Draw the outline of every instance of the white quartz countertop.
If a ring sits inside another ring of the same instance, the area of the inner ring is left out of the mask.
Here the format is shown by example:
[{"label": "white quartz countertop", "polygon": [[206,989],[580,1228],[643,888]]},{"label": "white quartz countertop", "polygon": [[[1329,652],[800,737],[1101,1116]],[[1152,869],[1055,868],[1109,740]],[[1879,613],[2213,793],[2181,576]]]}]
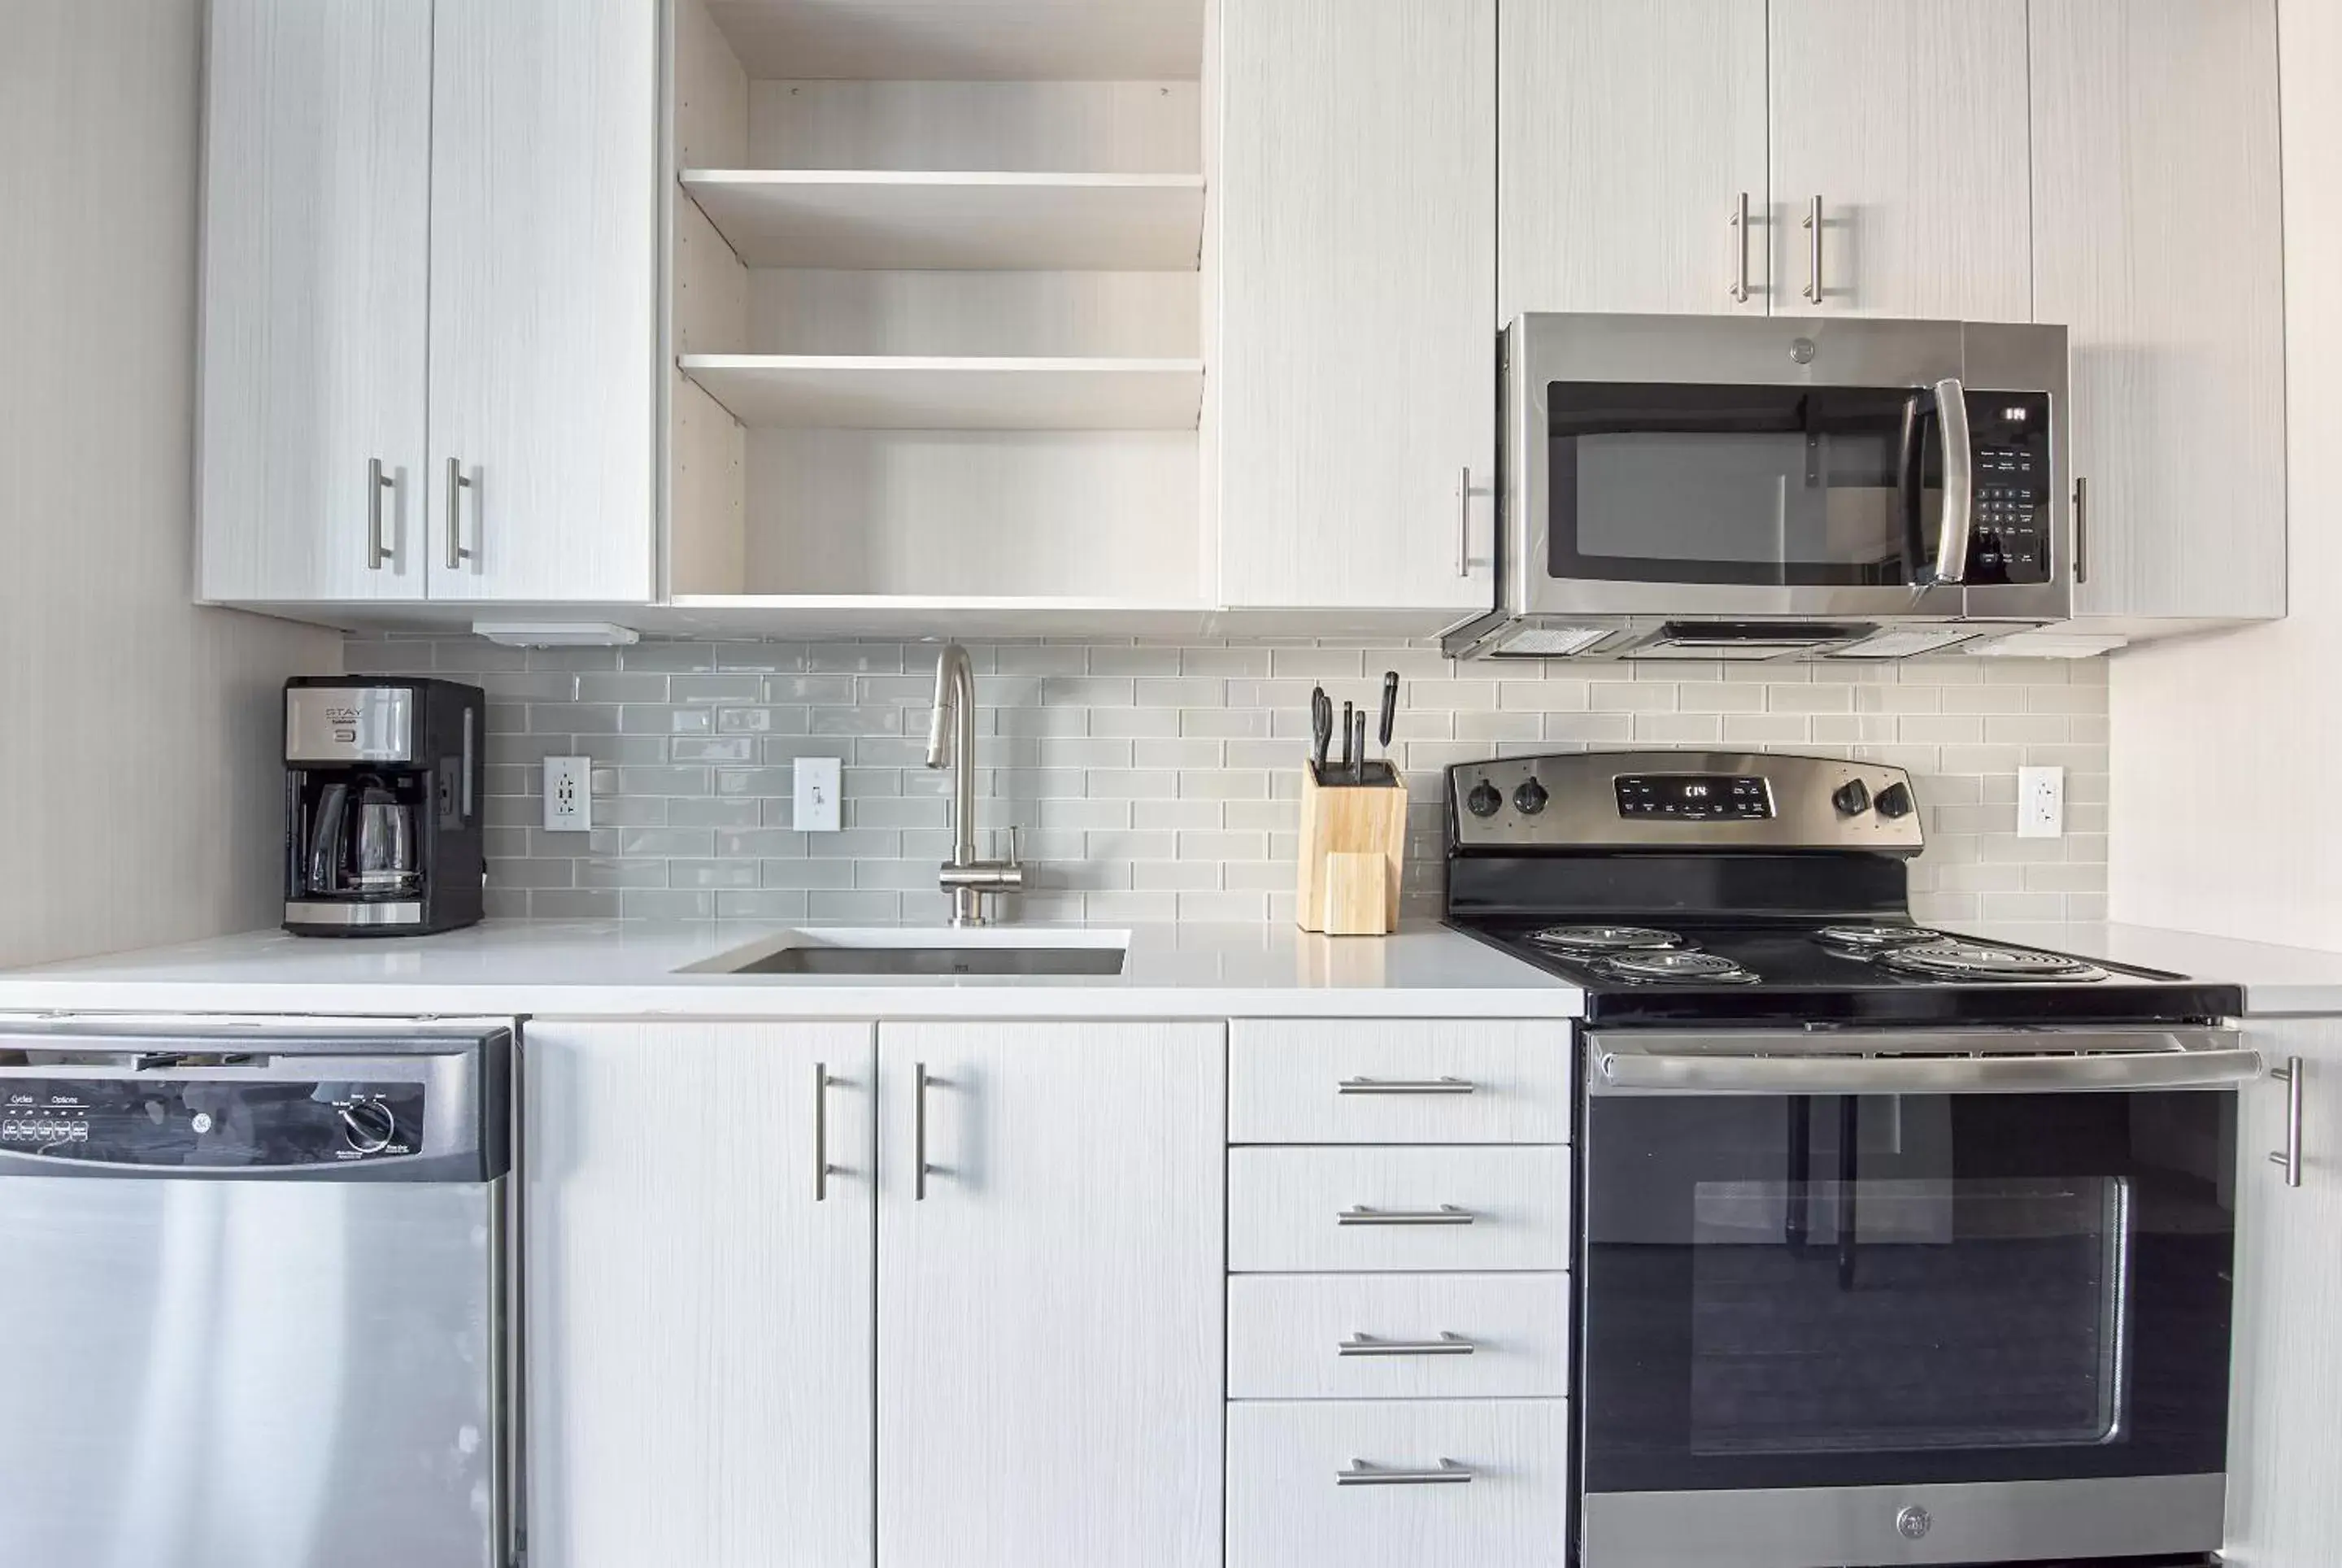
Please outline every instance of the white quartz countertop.
[{"label": "white quartz countertop", "polygon": [[[1325,938],[1282,926],[1187,924],[1116,928],[1129,940],[1123,972],[1111,976],[894,978],[678,974],[686,966],[794,929],[752,923],[495,922],[423,939],[304,939],[269,930],[0,974],[0,1011],[44,1010],[595,1016],[979,1018],[1198,1017],[1572,1017],[1583,1010],[1580,990],[1470,939],[1426,922],[1386,938]],[[996,943],[1051,940],[1052,927],[992,927],[982,939]]]},{"label": "white quartz countertop", "polygon": [[2342,953],[2268,944],[2141,926],[2109,923],[2027,923],[1966,928],[1973,934],[2003,939],[2122,964],[2174,972],[2209,981],[2239,984],[2246,989],[2248,1016],[2342,1014]]}]

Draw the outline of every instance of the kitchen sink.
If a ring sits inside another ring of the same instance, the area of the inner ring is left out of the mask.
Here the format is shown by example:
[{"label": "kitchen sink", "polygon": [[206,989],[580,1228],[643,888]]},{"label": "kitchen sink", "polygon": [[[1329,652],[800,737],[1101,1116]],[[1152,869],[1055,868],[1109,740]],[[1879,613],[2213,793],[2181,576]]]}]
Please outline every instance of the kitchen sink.
[{"label": "kitchen sink", "polygon": [[684,967],[679,972],[742,975],[916,977],[1006,976],[1112,976],[1123,972],[1126,939],[1123,933],[1096,932],[884,929],[792,930]]}]

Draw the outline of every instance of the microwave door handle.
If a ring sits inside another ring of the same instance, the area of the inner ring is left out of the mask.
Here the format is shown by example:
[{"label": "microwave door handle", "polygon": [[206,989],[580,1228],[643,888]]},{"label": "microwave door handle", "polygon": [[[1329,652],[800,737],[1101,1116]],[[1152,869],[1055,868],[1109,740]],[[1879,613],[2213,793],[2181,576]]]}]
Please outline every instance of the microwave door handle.
[{"label": "microwave door handle", "polygon": [[1897,496],[1902,518],[1908,584],[1916,594],[1932,585],[1928,574],[1932,568],[1925,539],[1925,446],[1930,405],[1928,393],[1915,390],[1905,401],[1898,449]]},{"label": "microwave door handle", "polygon": [[1937,381],[1932,390],[1943,451],[1943,518],[1934,574],[1937,583],[1963,584],[1972,540],[1974,519],[1973,452],[1963,384],[1957,377]]}]

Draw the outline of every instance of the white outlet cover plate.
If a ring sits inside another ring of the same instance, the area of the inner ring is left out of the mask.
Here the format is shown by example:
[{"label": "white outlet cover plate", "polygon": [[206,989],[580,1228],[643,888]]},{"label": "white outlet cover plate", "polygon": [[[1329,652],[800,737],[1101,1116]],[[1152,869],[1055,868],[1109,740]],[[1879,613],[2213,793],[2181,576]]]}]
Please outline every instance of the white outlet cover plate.
[{"label": "white outlet cover plate", "polygon": [[591,827],[591,759],[580,757],[547,757],[543,763],[544,828],[550,831],[588,831]]},{"label": "white outlet cover plate", "polygon": [[835,758],[800,758],[795,760],[793,774],[793,828],[799,832],[838,832],[841,826],[839,794],[841,786],[842,760]]},{"label": "white outlet cover plate", "polygon": [[2065,769],[2061,767],[2023,767],[2018,769],[2018,809],[2017,836],[2021,839],[2056,839],[2064,836],[2063,819]]}]

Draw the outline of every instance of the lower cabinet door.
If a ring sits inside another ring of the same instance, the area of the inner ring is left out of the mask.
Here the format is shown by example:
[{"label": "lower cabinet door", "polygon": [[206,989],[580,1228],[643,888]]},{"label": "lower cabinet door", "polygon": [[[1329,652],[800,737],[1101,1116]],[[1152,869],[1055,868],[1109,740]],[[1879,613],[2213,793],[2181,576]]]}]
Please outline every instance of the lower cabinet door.
[{"label": "lower cabinet door", "polygon": [[1216,1024],[882,1024],[878,1400],[878,1560],[889,1568],[1216,1568],[1222,1554],[1224,1028]]},{"label": "lower cabinet door", "polygon": [[867,1568],[872,1563],[874,1030],[868,1023],[530,1024],[525,1044],[528,1529],[531,1568]]},{"label": "lower cabinet door", "polygon": [[1566,1402],[1559,1400],[1239,1402],[1228,1411],[1227,1568],[1562,1568],[1566,1561]]}]

